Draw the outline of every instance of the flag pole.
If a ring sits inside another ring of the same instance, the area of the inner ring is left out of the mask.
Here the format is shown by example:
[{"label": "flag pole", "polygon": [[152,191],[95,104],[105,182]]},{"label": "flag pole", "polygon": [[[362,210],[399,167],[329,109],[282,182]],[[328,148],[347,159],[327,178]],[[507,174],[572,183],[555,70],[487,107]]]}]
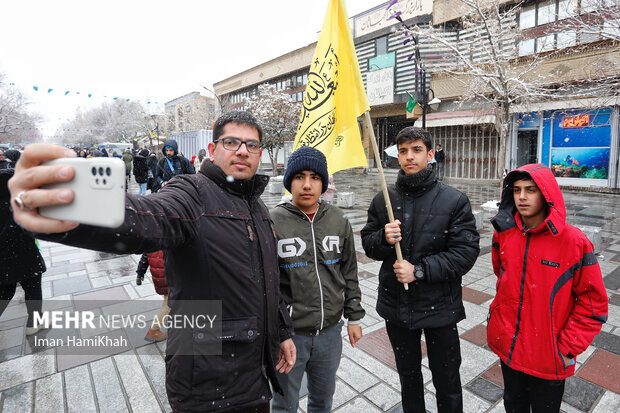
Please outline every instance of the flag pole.
[{"label": "flag pole", "polygon": [[[390,223],[394,222],[394,216],[383,169],[379,151],[371,121],[371,119],[368,111],[364,111],[364,122],[369,132],[375,158],[376,164],[380,179],[383,194]],[[397,260],[402,262],[403,258],[399,240],[394,244],[396,252]],[[403,287],[408,291],[408,284],[404,282]]]}]

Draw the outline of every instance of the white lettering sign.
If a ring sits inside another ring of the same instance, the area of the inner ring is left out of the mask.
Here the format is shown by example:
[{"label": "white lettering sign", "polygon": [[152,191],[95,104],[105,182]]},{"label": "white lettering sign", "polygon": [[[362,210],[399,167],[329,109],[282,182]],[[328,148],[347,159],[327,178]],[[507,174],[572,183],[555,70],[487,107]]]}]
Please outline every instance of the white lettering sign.
[{"label": "white lettering sign", "polygon": [[395,24],[399,24],[398,20],[388,18],[398,12],[403,21],[407,20],[413,17],[432,13],[433,0],[400,0],[387,11],[385,6],[354,18],[354,37],[358,37],[363,36],[381,29]]},{"label": "white lettering sign", "polygon": [[370,106],[394,103],[393,102],[394,94],[394,67],[389,67],[383,69],[367,72],[367,95]]}]

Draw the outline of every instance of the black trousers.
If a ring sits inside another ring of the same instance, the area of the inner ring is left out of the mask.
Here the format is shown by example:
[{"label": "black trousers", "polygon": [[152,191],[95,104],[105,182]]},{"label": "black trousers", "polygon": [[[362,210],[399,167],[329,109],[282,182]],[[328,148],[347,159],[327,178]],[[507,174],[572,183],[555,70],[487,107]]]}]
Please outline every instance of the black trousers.
[{"label": "black trousers", "polygon": [[565,384],[565,380],[548,380],[536,377],[513,369],[501,362],[501,366],[505,388],[504,393],[504,404],[506,412],[511,413],[529,413],[531,408],[532,413],[548,413],[559,412],[564,391]]},{"label": "black trousers", "polygon": [[[461,362],[460,345],[457,328],[455,324],[444,327],[423,329],[426,341],[427,351],[434,386],[436,390],[437,408],[439,413],[450,412],[463,412],[462,391],[459,370]],[[395,355],[396,364],[400,379],[401,385],[402,405],[404,413],[425,413],[424,390],[424,385],[421,367],[422,354],[421,349],[421,340],[422,329],[411,330],[386,321],[387,332]]]},{"label": "black trousers", "polygon": [[[41,277],[40,275],[21,281],[20,283],[25,293],[26,304],[28,315],[27,326],[32,327],[34,319],[33,315],[34,311],[41,312],[42,308],[42,298]],[[17,283],[13,284],[0,285],[0,317],[15,294]]]}]

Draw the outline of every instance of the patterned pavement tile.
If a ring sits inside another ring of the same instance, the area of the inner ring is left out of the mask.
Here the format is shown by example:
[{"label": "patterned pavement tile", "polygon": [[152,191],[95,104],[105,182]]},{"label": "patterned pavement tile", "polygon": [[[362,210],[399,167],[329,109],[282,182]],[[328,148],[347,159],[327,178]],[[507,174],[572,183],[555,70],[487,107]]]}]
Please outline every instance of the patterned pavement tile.
[{"label": "patterned pavement tile", "polygon": [[[396,366],[394,358],[394,354],[385,328],[382,328],[374,332],[364,336],[357,343],[356,347],[369,354],[395,370],[396,370]],[[423,345],[423,357],[426,353],[426,349]]]},{"label": "patterned pavement tile", "polygon": [[599,385],[620,394],[620,377],[618,372],[620,371],[620,356],[603,350],[599,349],[593,355],[578,372],[578,376],[591,382]]},{"label": "patterned pavement tile", "polygon": [[462,290],[463,300],[479,305],[493,298],[493,296],[467,287],[463,287]]},{"label": "patterned pavement tile", "polygon": [[461,338],[469,341],[481,347],[485,346],[487,342],[486,337],[486,325],[477,325],[477,326],[467,331],[460,336]]},{"label": "patterned pavement tile", "polygon": [[482,376],[491,382],[494,383],[500,387],[504,388],[503,376],[502,374],[500,362],[499,361],[482,374]]},{"label": "patterned pavement tile", "polygon": [[503,395],[503,389],[490,381],[480,377],[475,379],[469,383],[465,386],[468,390],[480,397],[492,403],[494,403],[501,399]]},{"label": "patterned pavement tile", "polygon": [[595,337],[592,344],[596,347],[600,349],[606,350],[620,356],[620,336],[602,331]]},{"label": "patterned pavement tile", "polygon": [[566,379],[565,389],[563,401],[576,408],[583,411],[589,411],[599,397],[605,390],[600,387],[583,379],[573,376]]}]

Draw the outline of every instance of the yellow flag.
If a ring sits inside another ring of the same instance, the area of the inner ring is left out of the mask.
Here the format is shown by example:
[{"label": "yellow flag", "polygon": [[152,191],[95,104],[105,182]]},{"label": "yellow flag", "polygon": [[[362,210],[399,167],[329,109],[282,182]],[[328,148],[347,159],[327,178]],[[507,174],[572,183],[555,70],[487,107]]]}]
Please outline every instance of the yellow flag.
[{"label": "yellow flag", "polygon": [[323,152],[326,157],[330,174],[340,170],[367,165],[366,156],[363,149],[357,117],[370,110],[360,71],[352,37],[344,0],[329,0],[329,5],[310,68],[300,119],[294,145],[294,149],[304,145],[311,146]]}]

